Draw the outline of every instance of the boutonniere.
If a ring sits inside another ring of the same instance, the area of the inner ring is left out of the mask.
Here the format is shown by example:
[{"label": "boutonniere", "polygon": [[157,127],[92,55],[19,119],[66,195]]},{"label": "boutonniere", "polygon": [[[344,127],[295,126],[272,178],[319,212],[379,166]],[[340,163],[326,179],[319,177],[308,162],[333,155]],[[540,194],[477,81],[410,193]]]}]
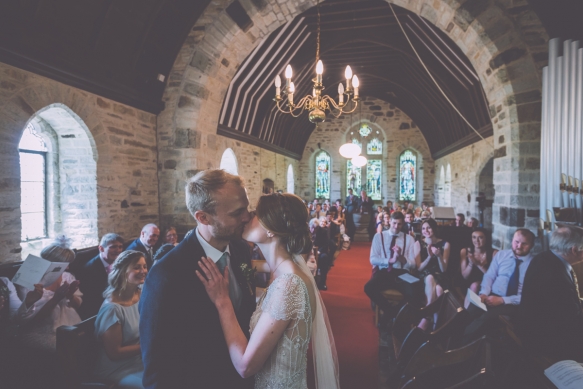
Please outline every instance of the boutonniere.
[{"label": "boutonniere", "polygon": [[255,274],[257,270],[256,268],[252,268],[245,263],[240,264],[240,268],[246,280],[248,289],[251,295],[254,295],[254,291],[253,286],[255,282]]}]

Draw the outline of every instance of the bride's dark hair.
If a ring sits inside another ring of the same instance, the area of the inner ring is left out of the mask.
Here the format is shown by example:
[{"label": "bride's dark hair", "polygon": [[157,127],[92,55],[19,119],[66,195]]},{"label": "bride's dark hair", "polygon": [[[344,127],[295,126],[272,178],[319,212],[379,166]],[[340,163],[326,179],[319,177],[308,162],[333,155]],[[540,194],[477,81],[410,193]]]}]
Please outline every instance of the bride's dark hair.
[{"label": "bride's dark hair", "polygon": [[309,214],[306,206],[300,197],[287,193],[273,193],[275,194],[264,195],[259,198],[256,210],[256,214],[260,223],[269,231],[280,238],[281,242],[287,247],[288,252],[295,254],[302,254],[309,253],[312,247],[312,243],[308,223]]}]

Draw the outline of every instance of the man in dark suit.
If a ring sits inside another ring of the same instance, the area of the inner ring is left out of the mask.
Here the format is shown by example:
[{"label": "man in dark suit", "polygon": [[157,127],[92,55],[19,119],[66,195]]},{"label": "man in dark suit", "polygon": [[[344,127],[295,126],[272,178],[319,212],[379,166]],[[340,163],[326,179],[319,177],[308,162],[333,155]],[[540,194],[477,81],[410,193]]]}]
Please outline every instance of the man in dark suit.
[{"label": "man in dark suit", "polygon": [[346,198],[345,202],[346,210],[346,234],[350,237],[351,241],[354,241],[354,236],[356,231],[356,227],[354,223],[354,219],[353,216],[354,212],[358,212],[360,208],[359,198],[353,194],[353,189],[348,189],[349,194]]},{"label": "man in dark suit", "polygon": [[573,270],[572,266],[583,261],[583,230],[573,226],[563,226],[555,229],[550,240],[550,250],[541,253],[532,260],[525,277],[521,300],[516,322],[516,330],[525,348],[554,360],[575,360],[583,363],[583,313],[576,276]]},{"label": "man in dark suit", "polygon": [[188,209],[197,221],[196,231],[191,234],[155,265],[148,275],[140,302],[140,341],[145,370],[143,384],[146,389],[196,388],[215,389],[234,388],[253,388],[254,378],[242,379],[232,364],[216,308],[209,298],[203,285],[194,272],[200,271],[199,262],[203,256],[212,259],[223,272],[224,266],[229,266],[229,291],[240,326],[248,336],[251,315],[255,309],[255,297],[253,280],[245,278],[242,267],[250,265],[250,247],[240,238],[244,227],[252,218],[247,209],[249,202],[241,179],[222,170],[204,170],[190,179],[186,189],[186,201]]},{"label": "man in dark suit", "polygon": [[147,262],[148,269],[151,269],[153,262],[153,257],[155,253],[155,246],[158,241],[160,235],[160,231],[158,227],[154,224],[148,224],[143,227],[141,232],[140,237],[133,241],[126,249],[126,251],[131,250],[139,251],[145,254],[146,264]]},{"label": "man in dark suit", "polygon": [[124,239],[119,235],[114,233],[108,233],[101,238],[98,255],[85,264],[79,273],[79,279],[80,283],[79,290],[83,293],[82,304],[78,310],[80,316],[84,320],[97,314],[104,300],[103,293],[108,285],[108,275],[111,269],[111,265],[123,250]]}]

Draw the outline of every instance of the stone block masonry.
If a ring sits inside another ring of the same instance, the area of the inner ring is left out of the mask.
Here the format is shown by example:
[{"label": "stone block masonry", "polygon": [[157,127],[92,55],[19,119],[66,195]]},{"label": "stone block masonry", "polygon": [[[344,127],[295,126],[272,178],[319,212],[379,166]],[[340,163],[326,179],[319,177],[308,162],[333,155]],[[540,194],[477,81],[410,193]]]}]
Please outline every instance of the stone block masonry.
[{"label": "stone block masonry", "polygon": [[0,220],[10,220],[10,223],[3,223],[0,232],[0,262],[20,260],[21,250],[38,252],[47,241],[37,241],[21,247],[20,194],[20,170],[18,146],[22,132],[29,121],[33,121],[49,145],[48,231],[50,236],[63,232],[73,239],[74,248],[96,245],[103,234],[113,231],[128,239],[138,235],[143,225],[152,222],[157,223],[159,217],[157,167],[156,116],[28,72],[0,63],[0,158],[3,168],[0,172],[0,182],[14,182],[18,185],[0,185]]}]

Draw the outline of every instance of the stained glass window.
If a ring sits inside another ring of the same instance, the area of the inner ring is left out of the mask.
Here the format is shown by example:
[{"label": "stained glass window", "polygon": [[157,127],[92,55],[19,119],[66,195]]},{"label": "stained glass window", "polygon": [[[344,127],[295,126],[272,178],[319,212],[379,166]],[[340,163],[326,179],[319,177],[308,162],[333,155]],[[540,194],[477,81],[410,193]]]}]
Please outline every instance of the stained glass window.
[{"label": "stained glass window", "polygon": [[369,135],[372,131],[370,127],[366,124],[362,124],[360,127],[359,132],[361,136],[365,137]]},{"label": "stained glass window", "polygon": [[416,156],[411,150],[406,150],[400,155],[399,162],[400,171],[399,176],[400,185],[399,196],[399,200],[404,201],[402,200],[414,201],[416,198]]},{"label": "stained glass window", "polygon": [[353,189],[353,194],[358,194],[361,189],[361,173],[362,167],[357,167],[353,165],[351,160],[347,160],[347,177],[346,194],[348,197],[348,189]]},{"label": "stained glass window", "polygon": [[41,137],[35,130],[32,124],[29,124],[24,131],[19,144],[20,165],[21,173],[21,221],[22,225],[21,234],[21,240],[24,241],[46,237],[46,215],[45,211],[46,193],[46,175],[45,170],[47,146]]},{"label": "stained glass window", "polygon": [[382,165],[381,160],[368,160],[367,165],[367,172],[366,170],[367,181],[366,190],[369,197],[373,200],[381,200],[381,167]]},{"label": "stained glass window", "polygon": [[331,162],[330,157],[328,153],[324,151],[320,151],[316,156],[316,174],[315,193],[315,197],[319,199],[322,198],[326,199],[330,199]]},{"label": "stained glass window", "polygon": [[373,138],[372,140],[368,142],[367,147],[367,153],[370,155],[382,155],[382,142],[377,138]]},{"label": "stained glass window", "polygon": [[354,138],[352,139],[352,143],[358,145],[361,149],[362,151],[362,144],[358,139]]}]

